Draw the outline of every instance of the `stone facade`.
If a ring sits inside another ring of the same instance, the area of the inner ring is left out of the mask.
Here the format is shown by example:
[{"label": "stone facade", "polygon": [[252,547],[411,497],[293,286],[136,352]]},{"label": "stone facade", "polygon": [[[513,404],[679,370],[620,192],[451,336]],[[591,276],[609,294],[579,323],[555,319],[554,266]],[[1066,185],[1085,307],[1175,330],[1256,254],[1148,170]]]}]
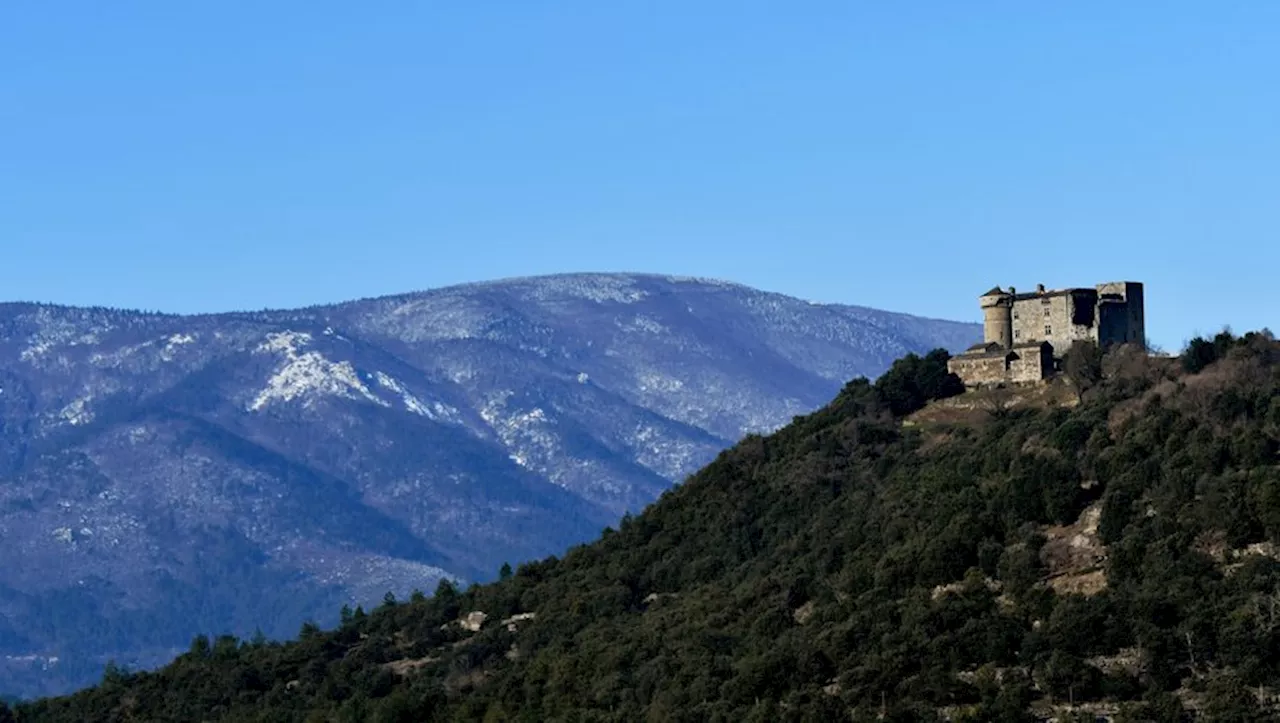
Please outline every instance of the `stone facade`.
[{"label": "stone facade", "polygon": [[1145,323],[1143,285],[1135,282],[1107,282],[1094,287],[1047,290],[1041,285],[1032,293],[1018,293],[1012,287],[1006,291],[997,286],[979,298],[984,315],[984,340],[951,360],[948,367],[970,387],[1039,382],[1053,375],[1058,361],[1074,342],[1090,341],[1104,347],[1124,343],[1145,344]]},{"label": "stone facade", "polygon": [[1051,376],[1054,372],[1055,362],[1050,343],[1042,341],[1015,345],[1010,348],[1001,348],[998,343],[978,345],[963,353],[952,358],[948,364],[949,371],[957,374],[969,387],[1035,383]]}]

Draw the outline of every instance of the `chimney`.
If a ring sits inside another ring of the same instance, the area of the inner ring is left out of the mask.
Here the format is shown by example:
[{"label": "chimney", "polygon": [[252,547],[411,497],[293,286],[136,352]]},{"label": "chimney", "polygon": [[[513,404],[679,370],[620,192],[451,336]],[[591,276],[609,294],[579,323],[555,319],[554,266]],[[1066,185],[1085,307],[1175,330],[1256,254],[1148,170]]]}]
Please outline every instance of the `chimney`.
[{"label": "chimney", "polygon": [[1045,293],[1045,288],[1044,284],[1040,283],[1042,284],[1037,284],[1036,291],[1041,294]]}]

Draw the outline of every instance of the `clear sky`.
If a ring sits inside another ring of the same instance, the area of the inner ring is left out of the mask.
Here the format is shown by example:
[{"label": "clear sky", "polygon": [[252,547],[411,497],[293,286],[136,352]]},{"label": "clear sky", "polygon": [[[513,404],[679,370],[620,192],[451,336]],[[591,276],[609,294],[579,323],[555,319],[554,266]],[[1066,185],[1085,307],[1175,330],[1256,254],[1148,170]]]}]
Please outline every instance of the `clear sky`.
[{"label": "clear sky", "polygon": [[293,306],[501,277],[571,271],[651,271],[723,278],[808,298],[977,320],[976,295],[995,284],[1063,286],[1126,278],[1147,282],[1149,335],[1171,349],[1195,332],[1276,326],[1280,293],[1280,7],[1279,2],[823,2],[564,0],[466,2],[9,0],[0,4],[0,298],[133,307],[183,312]]}]

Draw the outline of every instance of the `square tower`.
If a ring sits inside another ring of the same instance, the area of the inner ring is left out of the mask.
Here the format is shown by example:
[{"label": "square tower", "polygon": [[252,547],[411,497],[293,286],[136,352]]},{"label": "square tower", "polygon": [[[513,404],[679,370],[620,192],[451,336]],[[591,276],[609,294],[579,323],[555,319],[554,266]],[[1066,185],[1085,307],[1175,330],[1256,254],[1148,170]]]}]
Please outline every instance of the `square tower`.
[{"label": "square tower", "polygon": [[1123,281],[1102,283],[1096,286],[1098,297],[1098,318],[1097,341],[1102,346],[1128,343],[1146,345],[1143,283]]}]

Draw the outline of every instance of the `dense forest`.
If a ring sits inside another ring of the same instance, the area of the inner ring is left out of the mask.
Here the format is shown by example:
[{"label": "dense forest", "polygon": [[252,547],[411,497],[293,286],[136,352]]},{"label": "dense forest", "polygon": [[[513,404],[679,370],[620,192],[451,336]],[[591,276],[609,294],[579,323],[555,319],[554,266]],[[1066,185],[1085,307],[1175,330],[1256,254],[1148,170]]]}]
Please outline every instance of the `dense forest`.
[{"label": "dense forest", "polygon": [[99,685],[74,695],[0,709],[0,721],[612,721],[939,720],[974,721],[1093,720],[1100,714],[1124,721],[1277,720],[1280,666],[1280,345],[1267,332],[1192,342],[1180,357],[1154,357],[1125,347],[1102,354],[1076,349],[1064,365],[1071,394],[1021,402],[1017,392],[962,394],[942,352],[904,358],[876,382],[854,379],[829,405],[771,435],[747,438],[643,512],[562,556],[503,569],[498,582],[462,590],[445,583],[432,595],[386,601],[375,610],[345,610],[336,630],[306,625],[292,643],[199,636],[179,659],[155,673],[108,669]]}]

